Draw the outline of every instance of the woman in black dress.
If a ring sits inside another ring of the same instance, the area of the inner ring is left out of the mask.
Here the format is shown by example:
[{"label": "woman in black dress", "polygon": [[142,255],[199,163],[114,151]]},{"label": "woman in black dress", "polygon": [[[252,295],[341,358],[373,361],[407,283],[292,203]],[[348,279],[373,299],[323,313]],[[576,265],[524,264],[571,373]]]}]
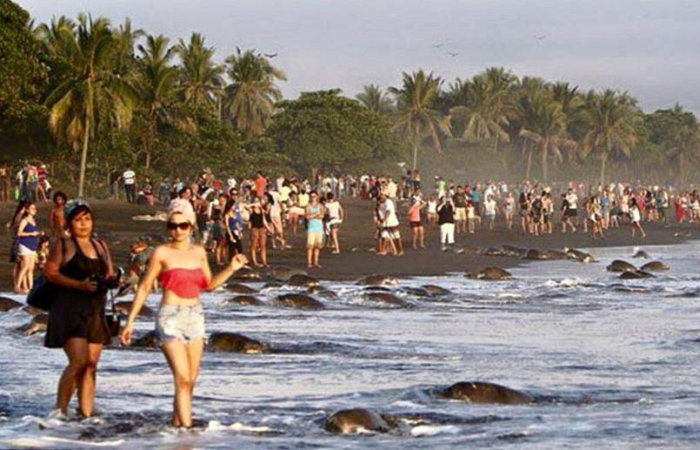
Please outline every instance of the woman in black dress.
[{"label": "woman in black dress", "polygon": [[72,200],[65,205],[66,223],[72,237],[58,241],[52,250],[45,266],[45,278],[56,286],[54,298],[49,315],[45,346],[51,348],[63,348],[68,358],[68,364],[59,380],[56,407],[65,416],[74,390],[78,389],[79,413],[87,417],[93,415],[93,408],[97,366],[103,346],[109,344],[111,340],[104,313],[106,297],[105,281],[114,278],[114,270],[108,248],[104,242],[93,238],[93,214],[88,204],[80,200]]}]

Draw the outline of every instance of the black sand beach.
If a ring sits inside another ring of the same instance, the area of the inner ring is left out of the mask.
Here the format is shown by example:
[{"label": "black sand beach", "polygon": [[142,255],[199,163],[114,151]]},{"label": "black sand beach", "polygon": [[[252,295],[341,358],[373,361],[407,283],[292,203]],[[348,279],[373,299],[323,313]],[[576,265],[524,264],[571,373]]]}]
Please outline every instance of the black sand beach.
[{"label": "black sand beach", "polygon": [[[473,253],[475,249],[508,244],[521,247],[544,249],[583,248],[610,246],[640,246],[680,243],[698,233],[687,224],[677,225],[646,224],[647,238],[632,238],[629,226],[611,230],[605,240],[594,240],[579,229],[575,234],[561,234],[558,221],[553,234],[537,237],[522,234],[519,228],[508,231],[502,221],[497,222],[497,229],[492,232],[479,228],[474,235],[456,234],[456,249],[466,248],[465,253],[441,252],[439,244],[439,232],[437,226],[426,228],[426,249],[417,251],[410,249],[410,232],[403,204],[399,206],[402,236],[406,253],[402,257],[380,256],[373,253],[375,245],[371,202],[357,199],[344,199],[342,202],[346,211],[346,218],[340,230],[341,254],[334,254],[325,249],[321,256],[322,268],[311,271],[310,275],[329,280],[354,280],[368,274],[383,273],[399,276],[438,275],[450,272],[470,272],[489,265],[512,267],[524,261],[515,257],[485,256]],[[116,263],[121,266],[127,264],[129,246],[141,236],[148,234],[166,235],[163,221],[132,221],[134,215],[152,214],[165,208],[133,205],[119,201],[91,201],[97,217],[96,229],[109,245]],[[288,240],[293,249],[283,251],[269,249],[268,257],[272,267],[280,265],[297,268],[306,268],[305,235],[301,229],[296,236],[288,233]],[[3,227],[0,241],[1,269],[0,290],[10,290],[11,265],[8,261],[10,239],[7,229]],[[39,226],[46,231],[50,204],[39,204]],[[1,204],[0,209],[0,223],[7,224],[14,209],[15,204]]]}]

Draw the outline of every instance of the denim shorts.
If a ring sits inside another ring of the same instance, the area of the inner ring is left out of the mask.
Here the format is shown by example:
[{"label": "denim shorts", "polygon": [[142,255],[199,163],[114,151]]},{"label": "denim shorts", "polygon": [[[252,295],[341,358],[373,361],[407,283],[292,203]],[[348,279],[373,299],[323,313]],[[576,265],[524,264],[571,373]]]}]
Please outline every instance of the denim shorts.
[{"label": "denim shorts", "polygon": [[162,304],[158,312],[156,323],[156,332],[158,340],[161,345],[173,339],[180,339],[184,344],[189,344],[193,341],[205,337],[205,330],[203,309],[201,302],[194,305],[184,306]]}]

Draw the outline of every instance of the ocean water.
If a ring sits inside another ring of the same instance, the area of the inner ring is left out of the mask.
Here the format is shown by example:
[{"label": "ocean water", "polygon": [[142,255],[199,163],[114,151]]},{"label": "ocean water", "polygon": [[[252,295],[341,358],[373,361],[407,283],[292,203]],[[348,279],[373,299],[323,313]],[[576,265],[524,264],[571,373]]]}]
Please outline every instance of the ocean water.
[{"label": "ocean water", "polygon": [[[304,311],[272,306],[230,308],[222,304],[232,294],[218,293],[204,297],[208,332],[232,330],[268,343],[273,353],[258,355],[205,353],[193,407],[198,426],[187,433],[168,427],[172,405],[172,380],[162,353],[154,350],[105,349],[100,363],[95,418],[62,422],[48,417],[55,400],[56,382],[67,360],[61,351],[42,348],[42,335],[23,337],[16,329],[31,319],[21,310],[0,314],[0,447],[84,448],[89,447],[218,448],[500,448],[504,447],[533,448],[698,448],[700,439],[700,241],[676,246],[648,246],[643,249],[672,268],[653,279],[622,281],[604,268],[611,259],[622,258],[640,265],[645,260],[632,260],[632,248],[591,249],[598,262],[593,264],[564,261],[529,263],[512,270],[515,279],[501,282],[468,281],[461,273],[401,280],[395,291],[411,306],[401,308],[378,305],[362,298],[362,288],[352,283],[323,283],[338,294],[338,299],[319,298],[328,308],[320,311]],[[440,398],[435,392],[454,383],[469,380],[489,381],[524,391],[537,399],[533,404],[517,406],[477,405]],[[394,417],[398,425],[388,433],[332,434],[323,430],[324,420],[336,410],[363,406]],[[439,300],[416,297],[400,292],[400,287],[416,287],[429,283],[450,289],[454,294]],[[269,300],[286,289],[264,289],[258,297]],[[153,328],[152,320],[139,320],[136,331],[145,332]],[[158,296],[152,296],[147,304],[157,308]]]}]

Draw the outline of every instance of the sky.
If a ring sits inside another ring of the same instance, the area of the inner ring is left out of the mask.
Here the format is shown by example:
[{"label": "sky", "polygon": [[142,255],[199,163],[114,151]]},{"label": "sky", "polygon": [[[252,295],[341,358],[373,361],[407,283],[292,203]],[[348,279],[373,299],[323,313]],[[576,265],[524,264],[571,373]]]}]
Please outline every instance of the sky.
[{"label": "sky", "polygon": [[700,1],[694,0],[276,0],[15,0],[41,22],[50,21],[53,16],[75,17],[80,11],[107,17],[117,25],[129,16],[134,25],[152,34],[165,34],[173,42],[200,31],[217,51],[217,59],[221,61],[238,47],[276,55],[271,62],[287,73],[288,81],[279,84],[285,97],[294,98],[302,91],[339,88],[348,96],[354,96],[367,84],[374,83],[383,88],[400,85],[403,73],[424,69],[442,77],[447,84],[458,78],[467,79],[491,66],[502,66],[519,76],[536,76],[553,81],[568,81],[582,90],[611,88],[629,92],[637,98],[645,111],[671,107],[677,103],[700,114]]}]

